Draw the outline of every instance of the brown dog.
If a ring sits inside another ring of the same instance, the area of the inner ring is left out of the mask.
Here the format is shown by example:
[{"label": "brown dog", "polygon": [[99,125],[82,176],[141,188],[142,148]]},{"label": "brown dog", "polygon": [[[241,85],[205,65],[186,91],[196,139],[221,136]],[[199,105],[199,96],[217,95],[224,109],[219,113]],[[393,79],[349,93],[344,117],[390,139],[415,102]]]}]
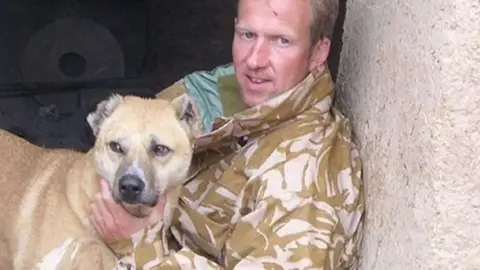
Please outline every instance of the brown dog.
[{"label": "brown dog", "polygon": [[0,223],[0,266],[5,269],[112,269],[116,263],[116,258],[98,236],[89,222],[88,217],[93,196],[99,191],[99,174],[110,183],[114,198],[132,214],[139,217],[147,215],[161,196],[167,196],[163,225],[169,227],[172,211],[177,202],[180,188],[186,179],[191,162],[193,137],[200,133],[200,117],[188,97],[182,95],[171,102],[159,99],[143,99],[138,97],[114,95],[97,105],[97,110],[86,117],[96,137],[95,146],[86,154],[64,149],[47,149],[36,146],[5,131],[0,131],[0,164],[1,172],[0,181],[2,192],[1,199],[2,217]]}]

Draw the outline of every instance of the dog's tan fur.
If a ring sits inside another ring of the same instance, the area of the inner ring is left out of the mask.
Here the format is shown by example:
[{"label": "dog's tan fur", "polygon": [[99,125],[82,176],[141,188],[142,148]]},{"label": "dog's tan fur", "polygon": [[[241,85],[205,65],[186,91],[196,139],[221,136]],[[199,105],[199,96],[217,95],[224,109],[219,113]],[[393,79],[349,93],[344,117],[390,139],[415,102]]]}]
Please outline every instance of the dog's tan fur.
[{"label": "dog's tan fur", "polygon": [[[0,240],[0,265],[2,269],[35,269],[48,253],[62,245],[69,239],[81,240],[85,243],[70,256],[75,255],[73,260],[63,258],[62,265],[67,269],[111,269],[115,263],[115,257],[102,242],[89,222],[90,206],[94,197],[99,191],[99,175],[103,176],[110,184],[114,198],[120,200],[118,185],[120,179],[125,173],[136,174],[144,181],[146,192],[144,197],[150,201],[161,196],[168,196],[164,220],[169,225],[170,216],[178,198],[180,187],[186,179],[191,160],[193,136],[200,133],[200,119],[189,99],[183,95],[171,102],[159,99],[145,99],[130,96],[124,97],[115,95],[97,105],[97,110],[89,115],[87,119],[96,137],[95,145],[87,154],[64,149],[47,149],[39,147],[5,131],[0,131],[1,203]],[[140,216],[149,214],[150,206],[123,203],[126,209],[134,215]],[[117,142],[122,148],[120,153],[113,151],[111,142]],[[156,145],[165,145],[172,151],[154,151]]]}]

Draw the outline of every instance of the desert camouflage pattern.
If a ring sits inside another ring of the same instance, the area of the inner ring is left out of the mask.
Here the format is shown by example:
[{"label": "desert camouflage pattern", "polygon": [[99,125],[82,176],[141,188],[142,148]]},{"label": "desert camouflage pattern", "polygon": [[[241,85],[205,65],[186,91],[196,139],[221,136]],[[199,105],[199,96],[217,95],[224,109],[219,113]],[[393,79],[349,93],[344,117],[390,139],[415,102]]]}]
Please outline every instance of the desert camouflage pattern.
[{"label": "desert camouflage pattern", "polygon": [[[122,258],[119,269],[129,263],[136,269],[341,269],[354,269],[361,239],[364,207],[364,198],[360,157],[352,138],[350,121],[332,106],[333,84],[328,68],[323,71],[309,74],[307,78],[292,89],[271,99],[263,105],[246,109],[229,117],[218,118],[213,125],[213,130],[196,140],[195,176],[185,185],[170,234],[178,242],[180,249],[161,259],[161,225],[139,232],[130,238],[111,245]],[[164,98],[172,98],[185,92],[180,81],[157,96]]]}]

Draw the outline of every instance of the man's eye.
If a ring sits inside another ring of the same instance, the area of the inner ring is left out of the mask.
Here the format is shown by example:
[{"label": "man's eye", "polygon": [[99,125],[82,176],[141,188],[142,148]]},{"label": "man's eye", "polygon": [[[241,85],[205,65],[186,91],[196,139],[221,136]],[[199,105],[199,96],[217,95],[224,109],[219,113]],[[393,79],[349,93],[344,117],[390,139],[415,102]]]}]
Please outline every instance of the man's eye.
[{"label": "man's eye", "polygon": [[171,149],[168,147],[164,145],[159,144],[154,146],[153,147],[152,151],[154,155],[159,156],[164,156],[171,152]]},{"label": "man's eye", "polygon": [[287,39],[283,37],[279,37],[277,40],[280,45],[286,45],[290,44],[290,41]]},{"label": "man's eye", "polygon": [[241,34],[243,38],[249,40],[254,38],[254,34],[251,32],[246,32]]},{"label": "man's eye", "polygon": [[116,153],[123,154],[124,152],[120,144],[117,142],[111,141],[113,142],[109,142],[108,145],[111,150]]}]

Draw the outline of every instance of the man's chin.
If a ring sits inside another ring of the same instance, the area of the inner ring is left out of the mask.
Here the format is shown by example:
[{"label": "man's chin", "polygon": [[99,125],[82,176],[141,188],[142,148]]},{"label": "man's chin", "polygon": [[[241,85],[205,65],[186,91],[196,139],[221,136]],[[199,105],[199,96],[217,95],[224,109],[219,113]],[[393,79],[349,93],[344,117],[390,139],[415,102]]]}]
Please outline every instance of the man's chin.
[{"label": "man's chin", "polygon": [[122,203],[122,205],[127,212],[134,216],[138,218],[143,218],[151,214],[153,208],[150,206],[143,204],[130,204]]},{"label": "man's chin", "polygon": [[246,106],[253,107],[258,105],[264,102],[268,99],[268,95],[262,95],[247,93],[249,92],[245,91],[242,96],[242,99]]}]

